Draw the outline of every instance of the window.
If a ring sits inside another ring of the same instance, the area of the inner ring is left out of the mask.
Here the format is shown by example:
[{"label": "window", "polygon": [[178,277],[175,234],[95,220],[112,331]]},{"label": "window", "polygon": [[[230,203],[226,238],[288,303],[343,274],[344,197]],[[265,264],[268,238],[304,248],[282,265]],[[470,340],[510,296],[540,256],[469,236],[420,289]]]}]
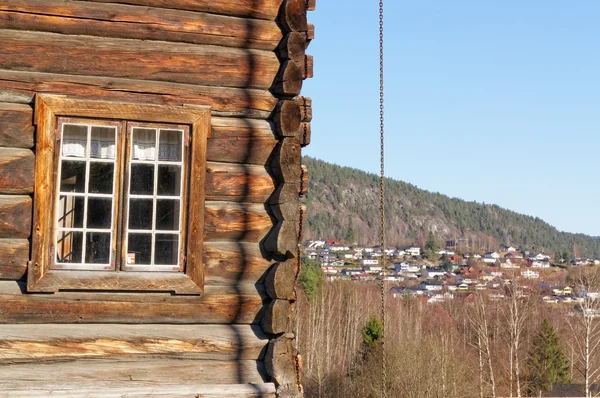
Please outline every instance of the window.
[{"label": "window", "polygon": [[28,292],[52,292],[60,290],[86,290],[167,291],[189,294],[201,293],[203,286],[202,243],[206,141],[210,125],[210,108],[129,104],[75,100],[57,96],[38,95],[36,101],[36,179],[34,203],[34,227],[32,261],[28,271]]}]

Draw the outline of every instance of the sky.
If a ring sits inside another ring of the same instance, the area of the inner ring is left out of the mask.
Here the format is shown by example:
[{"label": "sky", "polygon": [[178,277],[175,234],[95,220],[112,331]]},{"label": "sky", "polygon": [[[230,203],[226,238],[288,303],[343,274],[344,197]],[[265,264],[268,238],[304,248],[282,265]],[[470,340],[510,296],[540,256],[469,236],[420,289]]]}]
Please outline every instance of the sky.
[{"label": "sky", "polygon": [[[388,0],[385,4],[385,92],[386,175],[428,190],[467,200],[496,204],[521,213],[539,217],[561,230],[600,236],[600,23],[600,1],[592,0],[484,0],[420,1]],[[303,153],[329,162],[379,173],[379,98],[378,1],[319,0],[315,11],[309,12],[309,21],[315,25],[316,34],[306,53],[314,55],[314,78],[306,80],[301,93],[313,99],[312,142]]]}]

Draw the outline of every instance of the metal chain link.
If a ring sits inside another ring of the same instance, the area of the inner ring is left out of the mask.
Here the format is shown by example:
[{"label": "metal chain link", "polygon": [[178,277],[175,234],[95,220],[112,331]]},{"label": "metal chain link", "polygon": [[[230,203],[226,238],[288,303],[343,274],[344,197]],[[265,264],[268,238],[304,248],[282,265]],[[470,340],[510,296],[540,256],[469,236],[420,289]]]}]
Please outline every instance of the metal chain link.
[{"label": "metal chain link", "polygon": [[382,361],[382,373],[381,398],[387,398],[387,361],[385,349],[386,298],[385,283],[386,260],[385,213],[385,194],[384,147],[384,11],[384,5],[383,0],[379,0],[379,38],[380,86],[380,163],[380,202],[381,220],[380,235],[382,255],[381,258],[381,304],[382,334],[381,339]]}]

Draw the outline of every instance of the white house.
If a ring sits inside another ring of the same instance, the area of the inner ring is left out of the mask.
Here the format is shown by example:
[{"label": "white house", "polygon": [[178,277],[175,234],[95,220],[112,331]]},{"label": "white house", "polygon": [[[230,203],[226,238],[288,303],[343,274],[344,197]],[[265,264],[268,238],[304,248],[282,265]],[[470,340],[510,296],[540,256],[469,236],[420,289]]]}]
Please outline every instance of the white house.
[{"label": "white house", "polygon": [[550,268],[550,261],[546,259],[542,260],[535,259],[531,259],[527,261],[532,268]]},{"label": "white house", "polygon": [[359,262],[360,265],[364,267],[365,266],[375,266],[379,265],[379,260],[375,259],[361,259]]},{"label": "white house", "polygon": [[527,279],[535,279],[539,278],[539,272],[533,271],[528,269],[521,272],[521,276]]},{"label": "white house", "polygon": [[405,250],[405,251],[408,255],[416,257],[421,255],[421,251],[420,247],[410,247],[406,249]]},{"label": "white house", "polygon": [[329,250],[334,252],[341,251],[349,251],[350,249],[350,248],[346,246],[336,245],[332,245],[334,246],[330,246]]},{"label": "white house", "polygon": [[443,287],[441,284],[433,282],[423,282],[418,286],[422,289],[428,291],[441,291]]},{"label": "white house", "polygon": [[427,269],[423,270],[423,277],[428,278],[434,278],[438,277],[439,278],[443,277],[446,273],[445,271],[441,271],[430,269]]}]

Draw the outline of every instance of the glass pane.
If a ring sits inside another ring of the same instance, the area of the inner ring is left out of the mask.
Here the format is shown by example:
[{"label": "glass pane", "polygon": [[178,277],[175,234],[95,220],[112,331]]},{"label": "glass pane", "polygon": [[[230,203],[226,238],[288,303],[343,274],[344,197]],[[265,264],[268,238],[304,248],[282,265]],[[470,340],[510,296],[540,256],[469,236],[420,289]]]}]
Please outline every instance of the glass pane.
[{"label": "glass pane", "polygon": [[153,199],[130,199],[128,221],[129,229],[146,230],[151,230],[152,228]]},{"label": "glass pane", "polygon": [[62,263],[82,263],[82,252],[83,232],[79,232],[59,231],[57,234],[57,249],[56,247],[57,262]]},{"label": "glass pane", "polygon": [[153,195],[154,189],[154,165],[150,164],[131,164],[130,193],[138,195]]},{"label": "glass pane", "polygon": [[179,230],[179,200],[157,200],[156,213],[156,230]]},{"label": "glass pane", "polygon": [[127,265],[151,265],[151,257],[152,235],[148,234],[130,233],[128,239],[127,261]]},{"label": "glass pane", "polygon": [[86,161],[67,161],[63,160],[61,163],[61,173],[60,192],[70,192],[85,193],[85,175]]},{"label": "glass pane", "polygon": [[133,131],[132,155],[132,159],[137,160],[155,160],[156,144],[156,129],[148,129],[134,128]]},{"label": "glass pane", "polygon": [[92,193],[113,194],[113,186],[114,164],[112,163],[97,162],[91,161],[90,166],[89,183],[88,192]]},{"label": "glass pane", "polygon": [[90,157],[104,159],[115,159],[115,147],[116,127],[105,127],[93,126],[91,130]]},{"label": "glass pane", "polygon": [[158,165],[158,185],[157,194],[164,196],[180,196],[181,174],[181,166],[175,165]]},{"label": "glass pane", "polygon": [[58,227],[63,228],[83,228],[84,202],[84,197],[78,197],[61,195],[59,198],[58,209]]},{"label": "glass pane", "polygon": [[87,228],[106,229],[111,229],[112,205],[112,198],[101,198],[89,197],[88,201],[87,224]]},{"label": "glass pane", "polygon": [[86,157],[87,139],[87,126],[65,124],[63,127],[62,152],[62,157]]},{"label": "glass pane", "polygon": [[179,236],[174,234],[156,234],[155,239],[155,264],[160,265],[178,265],[178,244]]},{"label": "glass pane", "polygon": [[86,263],[99,264],[110,264],[111,233],[106,233],[88,232],[86,236]]},{"label": "glass pane", "polygon": [[182,145],[182,140],[183,130],[160,130],[159,155],[159,161],[181,161]]}]

